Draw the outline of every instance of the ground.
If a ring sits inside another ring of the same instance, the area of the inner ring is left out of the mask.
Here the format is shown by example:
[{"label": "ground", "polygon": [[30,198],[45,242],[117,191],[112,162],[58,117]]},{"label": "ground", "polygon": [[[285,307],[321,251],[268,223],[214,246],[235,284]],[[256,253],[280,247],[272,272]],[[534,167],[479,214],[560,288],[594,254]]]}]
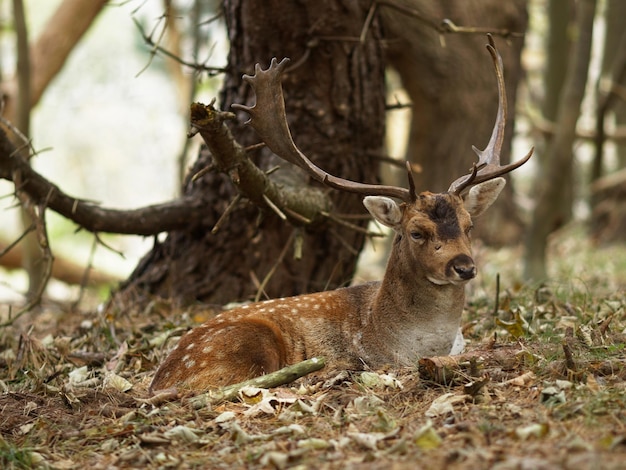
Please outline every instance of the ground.
[{"label": "ground", "polygon": [[[284,468],[386,468],[606,469],[626,467],[626,247],[596,248],[583,238],[567,233],[552,248],[554,281],[538,286],[517,283],[519,254],[514,250],[476,250],[483,272],[471,287],[464,317],[467,353],[455,358],[427,358],[413,368],[363,372],[324,371],[270,391],[249,389],[234,401],[205,403],[194,397],[148,396],[147,387],[157,364],[185,329],[212,314],[199,306],[184,312],[173,311],[168,302],[154,302],[144,311],[86,310],[47,304],[38,314],[36,327],[20,334],[15,327],[0,330],[0,467],[5,468]],[[495,273],[500,273],[500,287],[496,288]]]}]

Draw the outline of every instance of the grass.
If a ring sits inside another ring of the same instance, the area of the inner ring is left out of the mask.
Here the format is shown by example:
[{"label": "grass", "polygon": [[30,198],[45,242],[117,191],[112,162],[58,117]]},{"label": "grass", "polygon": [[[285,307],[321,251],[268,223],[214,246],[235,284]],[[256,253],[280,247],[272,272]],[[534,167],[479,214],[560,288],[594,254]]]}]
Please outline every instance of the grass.
[{"label": "grass", "polygon": [[[38,315],[35,328],[25,332],[7,329],[0,331],[0,467],[5,468],[310,468],[499,468],[625,468],[626,456],[626,248],[595,249],[583,238],[569,233],[552,245],[552,281],[539,285],[527,285],[517,279],[519,250],[478,251],[484,265],[479,279],[472,284],[464,319],[469,354],[459,363],[445,365],[446,381],[440,379],[444,366],[384,370],[371,374],[326,372],[268,392],[263,407],[246,399],[194,409],[189,398],[153,404],[146,390],[155,368],[172,344],[163,344],[163,331],[193,323],[194,312],[174,312],[164,317],[167,304],[141,312],[99,313],[45,307]],[[495,273],[501,273],[497,312]]]}]

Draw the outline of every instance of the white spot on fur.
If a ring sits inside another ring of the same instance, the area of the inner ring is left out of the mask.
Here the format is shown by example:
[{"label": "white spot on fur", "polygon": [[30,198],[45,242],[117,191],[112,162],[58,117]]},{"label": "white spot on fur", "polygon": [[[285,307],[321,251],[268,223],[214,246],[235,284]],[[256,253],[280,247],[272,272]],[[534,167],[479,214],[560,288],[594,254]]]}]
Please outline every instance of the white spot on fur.
[{"label": "white spot on fur", "polygon": [[193,367],[196,363],[196,361],[192,359],[190,360],[185,362],[185,365],[188,369]]},{"label": "white spot on fur", "polygon": [[195,343],[191,342],[193,343],[191,343],[184,349],[189,350],[190,350],[196,347]]},{"label": "white spot on fur", "polygon": [[292,310],[291,308],[291,313],[294,314],[298,314],[298,309],[294,308]]},{"label": "white spot on fur", "polygon": [[207,345],[202,349],[202,353],[207,354],[208,354],[213,351],[211,350],[213,349],[211,345]]}]

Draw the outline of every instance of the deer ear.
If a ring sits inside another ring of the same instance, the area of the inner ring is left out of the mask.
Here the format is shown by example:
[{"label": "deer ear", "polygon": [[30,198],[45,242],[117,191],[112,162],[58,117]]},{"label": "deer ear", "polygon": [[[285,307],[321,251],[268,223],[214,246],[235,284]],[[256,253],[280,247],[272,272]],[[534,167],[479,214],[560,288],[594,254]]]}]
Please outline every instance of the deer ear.
[{"label": "deer ear", "polygon": [[506,184],[505,178],[498,177],[473,186],[463,198],[465,208],[472,217],[477,217],[486,211],[495,201]]},{"label": "deer ear", "polygon": [[384,225],[395,229],[399,228],[402,218],[402,211],[398,205],[394,200],[387,197],[379,196],[368,196],[364,198],[363,202],[365,206],[370,213],[376,220]]}]

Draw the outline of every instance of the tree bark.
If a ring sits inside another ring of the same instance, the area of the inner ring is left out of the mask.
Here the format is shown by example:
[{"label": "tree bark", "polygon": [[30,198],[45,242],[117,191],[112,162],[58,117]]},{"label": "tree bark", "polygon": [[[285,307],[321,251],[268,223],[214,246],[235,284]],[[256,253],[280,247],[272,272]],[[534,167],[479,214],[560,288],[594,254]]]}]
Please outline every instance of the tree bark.
[{"label": "tree bark", "polygon": [[[614,0],[608,2],[605,14],[606,30],[600,76],[598,80],[597,93],[596,140],[595,158],[592,165],[591,178],[592,183],[604,175],[604,155],[606,135],[605,124],[608,118],[607,114],[612,111],[614,115],[616,126],[626,123],[626,102],[617,95],[614,88],[626,89],[626,32],[623,26],[623,18],[626,13],[626,3]],[[619,140],[615,142],[618,159],[618,168],[626,168],[626,143]]]},{"label": "tree bark", "polygon": [[[229,67],[219,101],[219,108],[229,111],[232,103],[251,104],[252,90],[241,79],[242,73],[253,74],[256,62],[267,68],[271,57],[291,57],[293,65],[283,82],[289,124],[296,143],[318,165],[333,174],[358,181],[376,183],[377,162],[365,156],[372,152],[382,152],[385,114],[384,91],[384,67],[377,20],[372,26],[364,43],[357,42],[367,11],[361,3],[343,0],[298,3],[275,1],[230,0],[223,3],[230,42]],[[206,218],[199,226],[173,230],[147,254],[113,300],[124,305],[143,300],[146,293],[173,299],[182,304],[198,301],[218,304],[253,297],[265,276],[273,273],[263,289],[268,296],[275,297],[333,288],[347,283],[351,279],[364,238],[363,233],[329,221],[313,231],[287,224],[269,209],[261,209],[245,200],[228,209],[230,214],[220,221],[220,229],[214,234],[210,231],[239,192],[225,175],[209,172],[194,181],[189,177],[184,186],[185,197],[194,198],[206,207]],[[297,188],[309,184],[309,178],[283,161],[278,161],[265,147],[249,151],[250,158],[266,172],[278,163],[281,169],[271,174],[274,181]],[[331,195],[335,214],[364,214],[360,197],[332,190]],[[247,146],[260,143],[252,129],[242,124],[245,116],[241,113],[238,120],[230,125],[232,134],[240,144]],[[204,148],[191,171],[191,175],[212,164],[213,156]],[[302,258],[295,259],[293,244],[302,240]],[[364,228],[366,221],[357,221]]]},{"label": "tree bark", "polygon": [[[549,235],[569,219],[569,213],[564,213],[563,197],[567,194],[567,189],[573,185],[573,146],[576,136],[576,125],[579,115],[588,75],[596,0],[579,0],[577,4],[576,19],[576,39],[569,64],[566,83],[564,85],[559,107],[557,128],[548,148],[548,167],[542,175],[542,182],[537,194],[536,203],[526,241],[525,278],[540,281],[547,278],[546,261],[546,249]],[[571,212],[571,206],[564,209]]]},{"label": "tree bark", "polygon": [[[495,120],[497,105],[497,87],[490,59],[485,49],[486,37],[479,34],[456,34],[440,35],[431,27],[391,8],[382,9],[386,36],[390,39],[389,58],[391,64],[399,73],[412,102],[412,119],[406,158],[422,167],[422,171],[416,178],[417,187],[422,190],[445,191],[456,177],[466,173],[476,159],[471,145],[484,148],[488,142]],[[451,19],[457,25],[486,27],[492,31],[505,29],[523,36],[510,36],[507,42],[496,37],[503,60],[509,112],[503,149],[502,163],[510,161],[510,147],[513,134],[517,85],[522,75],[520,59],[524,33],[527,26],[526,0],[509,2],[477,0],[448,0],[435,2],[428,0],[400,0],[399,4],[417,9],[432,23],[439,24],[445,19]],[[510,183],[486,218],[477,220],[476,235],[488,242],[499,245],[518,241],[523,227],[513,201],[513,193]]]}]

